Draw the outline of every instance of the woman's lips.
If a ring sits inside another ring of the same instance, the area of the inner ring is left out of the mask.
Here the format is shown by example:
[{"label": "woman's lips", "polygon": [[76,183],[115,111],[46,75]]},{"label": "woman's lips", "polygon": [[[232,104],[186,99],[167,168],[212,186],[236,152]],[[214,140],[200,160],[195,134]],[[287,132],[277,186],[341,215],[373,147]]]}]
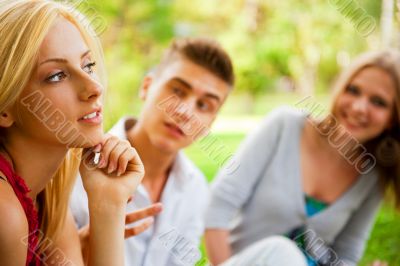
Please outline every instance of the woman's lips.
[{"label": "woman's lips", "polygon": [[77,121],[90,124],[97,124],[95,125],[102,123],[103,117],[102,118],[102,113],[100,111],[97,111],[90,113],[84,116]]},{"label": "woman's lips", "polygon": [[353,119],[347,115],[343,115],[342,118],[347,128],[355,130],[357,129],[361,129],[366,127],[366,123],[364,122],[357,121]]}]

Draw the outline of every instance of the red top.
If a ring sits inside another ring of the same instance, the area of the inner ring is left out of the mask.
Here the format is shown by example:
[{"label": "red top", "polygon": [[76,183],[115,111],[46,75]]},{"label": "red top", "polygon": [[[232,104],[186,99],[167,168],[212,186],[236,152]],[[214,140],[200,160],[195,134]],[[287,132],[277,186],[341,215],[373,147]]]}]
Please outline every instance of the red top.
[{"label": "red top", "polygon": [[[28,222],[29,228],[28,245],[26,266],[40,266],[40,255],[35,253],[38,247],[39,224],[38,219],[38,213],[34,206],[32,199],[27,195],[30,191],[23,179],[14,172],[11,166],[7,160],[0,155],[0,170],[7,178],[8,182],[12,187],[25,212]],[[26,243],[26,240],[23,241]]]}]

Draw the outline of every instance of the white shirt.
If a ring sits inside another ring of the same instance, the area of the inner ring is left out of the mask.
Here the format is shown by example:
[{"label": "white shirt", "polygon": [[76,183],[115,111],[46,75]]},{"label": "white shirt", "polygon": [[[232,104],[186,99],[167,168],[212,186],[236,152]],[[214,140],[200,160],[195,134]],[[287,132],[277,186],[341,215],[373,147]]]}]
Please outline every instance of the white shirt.
[{"label": "white shirt", "polygon": [[[125,240],[125,265],[134,266],[160,266],[193,265],[202,257],[198,248],[201,237],[204,231],[204,215],[208,202],[209,191],[207,183],[202,172],[180,151],[175,160],[160,198],[164,208],[161,213],[155,217],[154,224],[143,233]],[[80,177],[78,177],[71,197],[70,206],[76,223],[79,228],[89,223],[88,200]],[[145,187],[140,184],[133,200],[127,206],[127,213],[149,206],[152,202]],[[128,118],[123,118],[108,132],[122,139],[127,139],[125,128],[125,122]]]}]

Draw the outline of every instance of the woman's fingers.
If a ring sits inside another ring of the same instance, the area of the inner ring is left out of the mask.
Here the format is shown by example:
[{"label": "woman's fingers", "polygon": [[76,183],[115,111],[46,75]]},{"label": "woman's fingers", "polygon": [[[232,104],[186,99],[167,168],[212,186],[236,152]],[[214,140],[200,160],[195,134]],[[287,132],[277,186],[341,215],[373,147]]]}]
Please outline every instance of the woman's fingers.
[{"label": "woman's fingers", "polygon": [[128,163],[125,171],[136,172],[142,175],[143,176],[145,172],[144,166],[136,150],[136,149],[133,148],[128,151],[130,152],[129,157]]},{"label": "woman's fingers", "polygon": [[101,157],[100,162],[98,166],[100,168],[104,168],[108,166],[109,166],[109,157],[113,149],[117,146],[120,141],[117,137],[109,135],[107,135],[105,141],[103,141],[101,153]]},{"label": "woman's fingers", "polygon": [[135,222],[148,217],[157,215],[158,214],[162,211],[162,204],[160,203],[155,203],[150,206],[130,213],[126,215],[125,223],[128,224]]},{"label": "woman's fingers", "polygon": [[91,161],[95,155],[95,153],[100,152],[101,148],[101,144],[97,144],[96,146],[89,148],[84,148],[82,152],[82,155],[81,160],[85,162],[86,163],[92,164],[93,161]]},{"label": "woman's fingers", "polygon": [[[83,182],[86,191],[93,195],[97,195],[95,191],[101,191],[100,194],[105,192],[110,193],[117,199],[121,199],[126,203],[130,195],[132,195],[144,176],[144,167],[136,151],[127,140],[121,140],[114,136],[106,135],[100,144],[85,151],[89,154],[85,160],[83,157],[84,164],[81,163],[80,169]],[[96,152],[100,152],[101,155],[99,164],[87,163],[88,162],[93,162]],[[112,178],[118,175],[122,177],[118,178]]]},{"label": "woman's fingers", "polygon": [[[121,160],[124,155],[125,151],[131,149],[129,142],[125,141],[120,141],[111,151],[109,155],[108,166],[107,172],[110,174],[111,173],[121,168]],[[126,166],[125,166],[121,172],[125,172],[125,170]]]},{"label": "woman's fingers", "polygon": [[144,170],[143,165],[137,152],[133,147],[131,147],[129,142],[122,141],[116,145],[109,156],[108,171],[109,174],[115,172],[119,176],[127,171],[132,172],[136,172],[140,174],[144,174]]},{"label": "woman's fingers", "polygon": [[109,135],[105,141],[104,141],[101,153],[101,158],[98,168],[107,168],[106,171],[109,174],[116,172],[117,175],[121,175],[127,171],[135,171],[141,173],[145,172],[144,171],[142,163],[135,149],[130,145],[129,141],[125,140],[121,140],[114,136]]},{"label": "woman's fingers", "polygon": [[118,160],[118,165],[117,174],[118,176],[126,172],[124,171],[129,170],[128,168],[127,170],[128,163],[133,160],[133,162],[136,156],[139,157],[137,154],[136,150],[132,147],[128,147],[130,148],[125,149],[123,153],[120,156]]}]

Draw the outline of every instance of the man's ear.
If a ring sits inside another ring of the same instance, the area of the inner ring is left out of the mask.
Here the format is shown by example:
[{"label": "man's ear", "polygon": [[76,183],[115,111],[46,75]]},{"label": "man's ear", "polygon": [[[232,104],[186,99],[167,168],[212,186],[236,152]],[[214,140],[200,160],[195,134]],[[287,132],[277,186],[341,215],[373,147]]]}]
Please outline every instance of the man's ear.
[{"label": "man's ear", "polygon": [[5,128],[9,127],[14,123],[14,119],[11,113],[12,112],[5,110],[7,111],[3,111],[5,112],[0,113],[0,127],[4,127]]},{"label": "man's ear", "polygon": [[146,100],[148,93],[150,87],[153,81],[153,76],[149,75],[146,75],[143,80],[140,89],[139,96],[142,101]]}]

